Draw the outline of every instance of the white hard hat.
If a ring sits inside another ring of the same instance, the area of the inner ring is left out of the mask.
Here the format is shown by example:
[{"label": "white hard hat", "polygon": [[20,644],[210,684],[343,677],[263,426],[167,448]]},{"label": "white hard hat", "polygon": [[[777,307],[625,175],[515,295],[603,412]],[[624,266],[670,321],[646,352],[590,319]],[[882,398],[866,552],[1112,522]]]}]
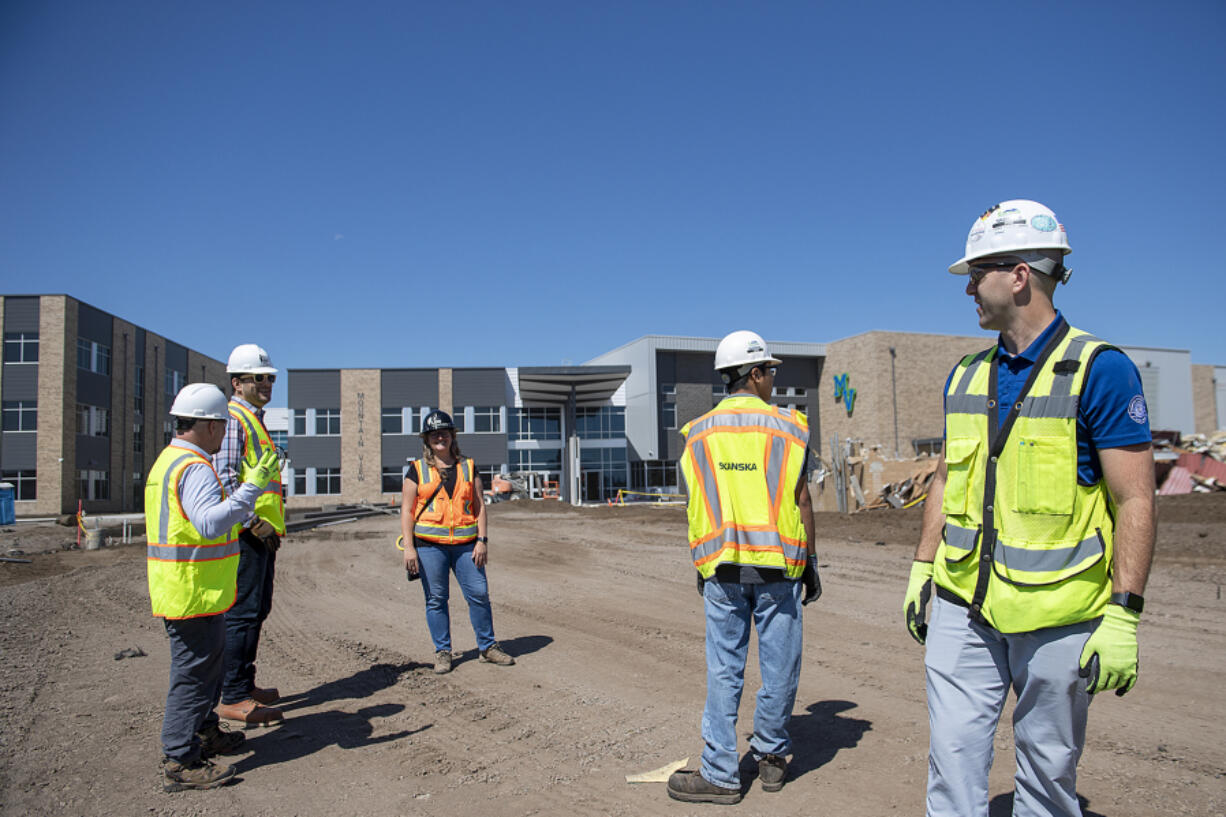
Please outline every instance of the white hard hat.
[{"label": "white hard hat", "polygon": [[1041,272],[1067,281],[1067,273],[1059,259],[1071,252],[1065,228],[1050,209],[1035,201],[1018,199],[1002,202],[989,209],[972,223],[966,242],[964,257],[949,267],[951,273],[961,275],[969,274],[969,264],[976,259],[1006,253],[1017,254],[1033,266]]},{"label": "white hard hat", "polygon": [[267,351],[255,344],[242,344],[234,348],[229,357],[226,371],[231,374],[275,374],[278,370],[273,367]]},{"label": "white hard hat", "polygon": [[[746,330],[738,330],[729,334],[722,339],[717,347],[715,355],[715,367],[717,371],[748,366],[752,367],[760,364],[779,365],[781,361],[771,356],[766,343],[761,336],[754,332]],[[737,374],[745,374],[741,370]]]},{"label": "white hard hat", "polygon": [[176,396],[169,413],[174,416],[199,419],[222,420],[228,419],[228,400],[219,388],[213,384],[193,383],[183,387]]}]

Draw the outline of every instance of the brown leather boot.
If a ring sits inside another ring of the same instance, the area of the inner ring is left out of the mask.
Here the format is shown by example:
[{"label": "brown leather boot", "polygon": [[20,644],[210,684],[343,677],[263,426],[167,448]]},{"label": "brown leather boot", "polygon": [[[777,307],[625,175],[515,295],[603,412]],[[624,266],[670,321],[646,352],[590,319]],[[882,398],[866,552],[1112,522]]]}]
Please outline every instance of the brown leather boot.
[{"label": "brown leather boot", "polygon": [[167,792],[175,792],[191,789],[210,789],[223,785],[233,778],[236,772],[235,767],[231,765],[216,765],[208,760],[200,758],[190,763],[181,763],[165,757],[162,762],[163,779],[163,789]]},{"label": "brown leather boot", "polygon": [[284,718],[283,712],[276,708],[263,706],[253,699],[249,699],[235,704],[220,704],[216,710],[220,718],[253,726],[266,726],[282,722]]}]

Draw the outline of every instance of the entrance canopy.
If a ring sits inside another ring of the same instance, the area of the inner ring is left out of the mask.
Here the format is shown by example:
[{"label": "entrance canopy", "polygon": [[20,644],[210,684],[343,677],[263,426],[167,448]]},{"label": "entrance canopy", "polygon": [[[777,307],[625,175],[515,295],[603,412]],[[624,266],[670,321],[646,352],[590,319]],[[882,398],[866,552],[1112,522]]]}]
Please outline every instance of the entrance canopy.
[{"label": "entrance canopy", "polygon": [[619,366],[519,367],[518,372],[518,385],[521,401],[525,403],[566,405],[573,395],[575,406],[605,404],[631,373],[631,366]]}]

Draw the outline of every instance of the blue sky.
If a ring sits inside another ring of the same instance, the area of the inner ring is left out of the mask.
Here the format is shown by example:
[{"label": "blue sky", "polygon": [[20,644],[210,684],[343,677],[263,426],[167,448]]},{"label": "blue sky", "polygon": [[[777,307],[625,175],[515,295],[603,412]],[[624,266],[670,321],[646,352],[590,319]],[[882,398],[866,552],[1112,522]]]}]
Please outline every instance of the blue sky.
[{"label": "blue sky", "polygon": [[1220,326],[1226,273],[1221,237],[1226,228],[1226,2],[863,3],[713,2],[19,2],[0,5],[0,292],[66,293],[221,359],[237,342],[261,342],[280,368],[575,364],[648,333],[711,336],[750,327],[775,340],[830,341],[872,329],[978,335],[973,304],[946,267],[960,256],[971,220],[998,200],[1032,197],[1050,206],[1069,230],[1074,277],[1056,299],[1075,324],[1121,344],[1190,349],[1193,362],[1226,365],[1226,334]]}]

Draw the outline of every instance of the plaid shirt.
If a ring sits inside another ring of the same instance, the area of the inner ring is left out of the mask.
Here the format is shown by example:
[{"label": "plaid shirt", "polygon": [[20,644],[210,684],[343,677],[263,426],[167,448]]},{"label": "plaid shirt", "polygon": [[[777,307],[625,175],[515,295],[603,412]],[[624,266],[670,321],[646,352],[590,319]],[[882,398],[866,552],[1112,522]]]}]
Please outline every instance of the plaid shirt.
[{"label": "plaid shirt", "polygon": [[[213,458],[213,466],[225,490],[227,496],[232,496],[237,490],[240,484],[239,476],[245,451],[245,428],[242,422],[231,416],[227,419],[227,426],[220,450]],[[230,400],[249,410],[263,422],[264,410],[257,408],[246,401],[236,393]],[[248,529],[258,520],[253,511],[242,525]]]}]

